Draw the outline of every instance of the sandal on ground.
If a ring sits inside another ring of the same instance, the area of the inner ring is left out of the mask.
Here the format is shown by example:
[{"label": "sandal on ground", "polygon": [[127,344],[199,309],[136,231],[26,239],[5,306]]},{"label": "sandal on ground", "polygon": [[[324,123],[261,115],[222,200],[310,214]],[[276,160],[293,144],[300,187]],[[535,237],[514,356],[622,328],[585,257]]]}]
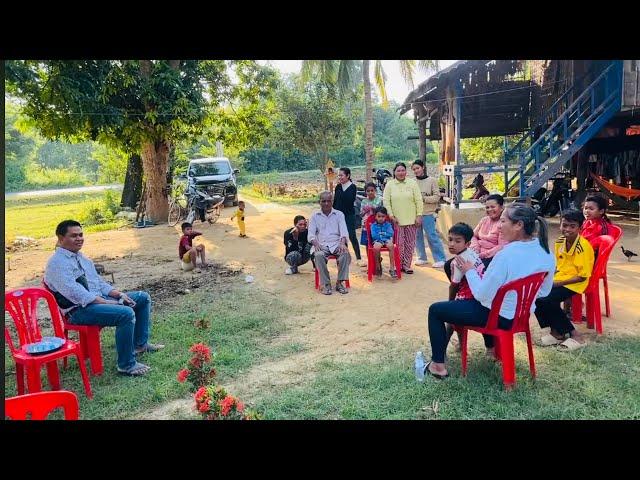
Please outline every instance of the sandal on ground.
[{"label": "sandal on ground", "polygon": [[135,349],[135,353],[137,354],[149,352],[150,353],[156,352],[166,347],[164,346],[166,345],[158,344],[154,344],[148,343],[142,347],[138,347]]},{"label": "sandal on ground", "polygon": [[392,279],[393,277],[394,279],[398,277],[397,272],[394,270],[390,270],[389,273]]},{"label": "sandal on ground", "polygon": [[449,377],[449,375],[448,373],[444,375],[438,374],[430,371],[429,369],[429,365],[434,362],[430,361],[426,364],[425,369],[425,374],[429,374],[434,377],[440,380],[443,380]]},{"label": "sandal on ground", "polygon": [[330,285],[325,285],[325,286],[321,288],[321,293],[325,295],[330,295],[332,294],[332,290]]},{"label": "sandal on ground", "polygon": [[412,269],[408,269],[402,268],[402,272],[408,274],[412,274],[414,273]]},{"label": "sandal on ground", "polygon": [[542,347],[558,345],[562,344],[564,340],[562,339],[558,339],[552,335],[551,334],[547,334],[542,337],[538,343],[539,346],[544,346]]},{"label": "sandal on ground", "polygon": [[133,366],[125,370],[118,368],[118,373],[122,375],[129,376],[142,376],[149,372],[152,369],[148,366],[138,362],[136,362]]},{"label": "sandal on ground", "polygon": [[348,291],[342,283],[343,282],[338,282],[335,287],[335,290],[340,293],[343,294],[347,294],[348,292]]},{"label": "sandal on ground", "polygon": [[565,340],[559,345],[559,349],[563,351],[573,351],[584,347],[586,345],[583,343],[581,343],[570,337]]}]

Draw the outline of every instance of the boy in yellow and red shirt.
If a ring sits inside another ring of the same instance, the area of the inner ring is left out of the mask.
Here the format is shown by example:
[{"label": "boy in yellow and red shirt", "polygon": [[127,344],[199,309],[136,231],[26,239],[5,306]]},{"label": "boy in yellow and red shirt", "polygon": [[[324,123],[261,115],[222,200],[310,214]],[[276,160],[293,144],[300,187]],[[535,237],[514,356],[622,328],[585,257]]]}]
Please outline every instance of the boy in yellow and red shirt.
[{"label": "boy in yellow and red shirt", "polygon": [[[570,300],[573,295],[583,293],[587,287],[591,276],[594,264],[594,252],[590,243],[579,234],[585,216],[577,210],[567,210],[562,214],[560,227],[561,235],[555,243],[556,270],[553,287],[548,296],[537,299],[535,313],[541,328],[550,327],[550,333],[542,337],[541,346],[559,345],[565,350],[574,350],[585,345],[579,341],[580,335],[560,306],[561,302]],[[567,333],[569,337],[565,339]]]}]

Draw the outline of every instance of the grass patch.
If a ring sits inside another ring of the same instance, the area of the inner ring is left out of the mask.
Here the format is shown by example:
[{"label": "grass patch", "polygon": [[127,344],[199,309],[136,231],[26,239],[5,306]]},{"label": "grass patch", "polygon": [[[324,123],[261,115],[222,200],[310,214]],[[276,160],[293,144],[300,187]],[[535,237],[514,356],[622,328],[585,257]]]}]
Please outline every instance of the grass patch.
[{"label": "grass patch", "polygon": [[[102,201],[105,197],[105,192],[85,192],[71,194],[23,199],[7,200],[5,204],[5,242],[10,243],[17,236],[26,236],[38,239],[54,236],[55,228],[60,221],[67,219],[76,219],[83,215],[88,207]],[[82,230],[89,232],[104,231],[122,226],[125,222],[115,221],[87,226]]]},{"label": "grass patch", "polygon": [[318,196],[316,195],[305,197],[290,197],[286,195],[272,196],[263,195],[257,192],[250,187],[240,187],[239,191],[242,197],[257,199],[286,205],[299,204],[314,204],[318,202]]},{"label": "grass patch", "polygon": [[529,377],[525,342],[517,341],[517,385],[514,391],[503,391],[500,367],[485,359],[479,350],[470,352],[469,373],[467,379],[460,377],[459,356],[452,356],[450,363],[451,377],[445,381],[427,378],[423,384],[416,383],[412,363],[417,345],[390,343],[381,346],[378,354],[368,354],[363,362],[360,354],[357,362],[326,360],[316,364],[313,379],[301,386],[285,386],[270,390],[253,399],[255,405],[269,419],[640,419],[640,340],[631,337],[601,339],[580,352],[570,353],[537,348],[535,353],[539,379],[534,382]]},{"label": "grass patch", "polygon": [[[124,419],[133,417],[162,404],[188,395],[188,386],[177,382],[176,373],[185,366],[190,357],[188,350],[193,343],[204,342],[212,346],[219,383],[225,383],[255,363],[276,357],[287,355],[291,350],[280,345],[271,344],[285,329],[279,313],[286,310],[277,299],[239,282],[230,281],[227,291],[200,291],[185,297],[179,297],[181,302],[153,311],[151,340],[164,343],[167,347],[159,352],[142,356],[141,360],[152,367],[152,372],[141,378],[117,376],[114,328],[103,329],[102,335],[103,355],[105,370],[102,376],[90,378],[95,399],[89,400],[85,397],[77,364],[71,359],[69,370],[61,372],[63,388],[76,392],[80,401],[81,419]],[[12,358],[5,347],[5,364],[11,373],[5,375],[5,397],[16,395],[15,368]],[[201,329],[194,326],[194,320],[203,314],[211,322],[209,328]],[[43,368],[43,389],[49,388]]]}]

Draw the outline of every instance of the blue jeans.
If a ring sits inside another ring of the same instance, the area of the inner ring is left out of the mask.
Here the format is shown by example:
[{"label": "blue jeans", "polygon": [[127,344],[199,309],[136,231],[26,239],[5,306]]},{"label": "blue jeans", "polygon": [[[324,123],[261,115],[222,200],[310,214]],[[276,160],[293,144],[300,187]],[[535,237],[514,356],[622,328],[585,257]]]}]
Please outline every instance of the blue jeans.
[{"label": "blue jeans", "polygon": [[148,293],[143,291],[125,292],[136,304],[134,308],[128,306],[105,304],[90,304],[83,308],[78,308],[71,312],[69,319],[71,324],[85,325],[116,326],[116,333],[117,364],[119,369],[124,370],[131,368],[136,362],[134,347],[142,347],[148,343],[150,329],[151,300]]},{"label": "blue jeans", "polygon": [[426,233],[429,246],[435,262],[445,261],[446,257],[444,251],[444,247],[436,229],[436,222],[435,215],[422,215],[422,228],[418,229],[416,240],[416,248],[418,259],[425,261],[427,260],[427,255],[425,250],[424,233]]}]

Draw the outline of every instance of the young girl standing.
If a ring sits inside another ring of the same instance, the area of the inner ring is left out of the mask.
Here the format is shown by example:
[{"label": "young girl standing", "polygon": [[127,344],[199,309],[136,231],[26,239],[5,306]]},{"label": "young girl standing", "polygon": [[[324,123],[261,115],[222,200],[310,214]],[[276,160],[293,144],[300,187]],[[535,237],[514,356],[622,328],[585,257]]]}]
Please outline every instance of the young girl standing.
[{"label": "young girl standing", "polygon": [[368,217],[375,213],[376,209],[382,205],[382,201],[381,197],[377,196],[376,185],[372,182],[370,182],[365,185],[366,198],[361,201],[361,207],[360,211],[362,219],[362,229],[360,243],[361,245],[366,246],[368,243],[367,239],[366,224]]}]

